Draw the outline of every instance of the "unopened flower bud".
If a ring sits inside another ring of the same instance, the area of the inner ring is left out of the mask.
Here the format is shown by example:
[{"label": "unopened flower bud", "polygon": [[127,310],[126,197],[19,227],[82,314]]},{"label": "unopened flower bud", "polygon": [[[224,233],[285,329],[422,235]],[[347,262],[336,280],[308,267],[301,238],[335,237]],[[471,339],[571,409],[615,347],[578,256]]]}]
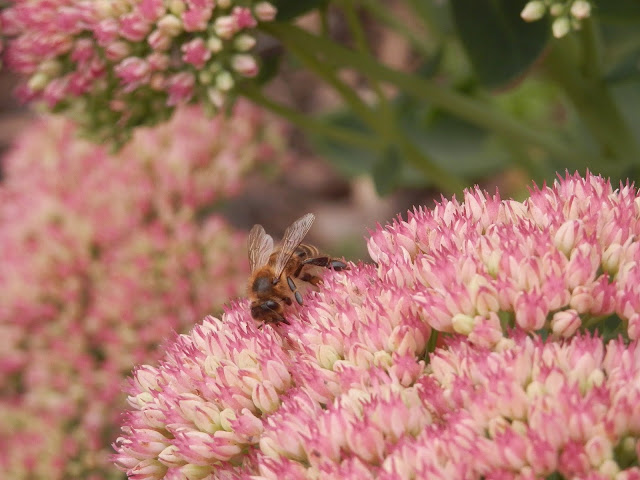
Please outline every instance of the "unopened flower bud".
[{"label": "unopened flower bud", "polygon": [[45,61],[40,64],[37,71],[46,75],[51,78],[58,76],[62,70],[62,66],[60,62],[56,60],[51,59]]},{"label": "unopened flower bud", "polygon": [[264,22],[274,20],[277,14],[277,10],[275,6],[268,2],[264,1],[256,4],[254,8],[254,13],[257,19]]},{"label": "unopened flower bud", "polygon": [[216,76],[215,83],[216,86],[220,91],[225,92],[230,90],[234,87],[235,83],[232,75],[227,71],[223,71]]},{"label": "unopened flower bud", "polygon": [[27,84],[30,90],[35,91],[39,91],[44,89],[48,84],[50,79],[47,75],[41,72],[39,72],[31,76]]},{"label": "unopened flower bud", "polygon": [[553,4],[552,4],[549,9],[552,16],[558,17],[559,16],[563,14],[565,7],[565,3],[557,2]]},{"label": "unopened flower bud", "polygon": [[332,370],[335,362],[340,359],[340,355],[338,353],[336,349],[329,345],[321,345],[318,350],[317,356],[320,366],[325,369]]},{"label": "unopened flower bud", "polygon": [[186,11],[186,6],[183,0],[170,0],[168,7],[168,10],[173,14],[177,16],[179,16]]},{"label": "unopened flower bud", "polygon": [[538,20],[543,17],[546,9],[544,3],[540,0],[532,0],[527,3],[521,13],[521,18],[528,22],[532,22]]},{"label": "unopened flower bud", "polygon": [[183,28],[182,21],[176,16],[171,14],[167,14],[160,19],[157,23],[158,30],[162,33],[169,36],[173,37],[178,35],[182,32]]},{"label": "unopened flower bud", "polygon": [[236,37],[233,42],[234,46],[237,50],[241,52],[245,52],[250,50],[254,47],[256,43],[256,39],[252,36],[247,34],[241,34]]},{"label": "unopened flower bud", "polygon": [[453,328],[455,332],[460,334],[467,335],[472,332],[474,325],[474,318],[470,316],[465,314],[459,313],[454,316],[451,321]]},{"label": "unopened flower bud", "polygon": [[207,48],[213,53],[217,53],[221,51],[223,48],[223,41],[218,37],[215,36],[211,36],[207,39],[206,44]]},{"label": "unopened flower bud", "polygon": [[229,15],[227,16],[221,16],[216,19],[213,26],[215,32],[219,37],[223,39],[228,40],[233,37],[237,30],[236,19]]},{"label": "unopened flower bud", "polygon": [[201,466],[189,463],[180,468],[180,472],[186,480],[201,480],[206,477],[211,473],[211,466]]},{"label": "unopened flower bud", "polygon": [[580,20],[586,18],[590,16],[591,9],[591,5],[588,1],[584,0],[576,0],[572,3],[570,11],[572,16]]},{"label": "unopened flower bud", "polygon": [[551,321],[551,327],[554,334],[561,337],[567,338],[571,337],[582,324],[581,319],[577,311],[572,309],[555,312]]},{"label": "unopened flower bud", "polygon": [[569,32],[571,28],[571,24],[570,20],[566,17],[560,17],[553,21],[552,27],[552,31],[555,38],[561,38],[565,36]]},{"label": "unopened flower bud", "polygon": [[258,72],[258,67],[257,63],[255,59],[252,55],[244,54],[237,54],[232,57],[231,61],[231,65],[234,70],[242,75],[246,77],[254,77]]}]

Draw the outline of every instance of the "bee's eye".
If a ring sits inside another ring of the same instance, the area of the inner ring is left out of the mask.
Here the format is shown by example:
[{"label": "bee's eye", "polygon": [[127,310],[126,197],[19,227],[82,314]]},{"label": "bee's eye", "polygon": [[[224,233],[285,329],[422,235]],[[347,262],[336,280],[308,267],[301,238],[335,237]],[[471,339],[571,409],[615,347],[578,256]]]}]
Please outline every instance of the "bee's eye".
[{"label": "bee's eye", "polygon": [[263,303],[263,307],[270,310],[277,309],[278,305],[277,302],[276,302],[272,300],[269,300]]}]

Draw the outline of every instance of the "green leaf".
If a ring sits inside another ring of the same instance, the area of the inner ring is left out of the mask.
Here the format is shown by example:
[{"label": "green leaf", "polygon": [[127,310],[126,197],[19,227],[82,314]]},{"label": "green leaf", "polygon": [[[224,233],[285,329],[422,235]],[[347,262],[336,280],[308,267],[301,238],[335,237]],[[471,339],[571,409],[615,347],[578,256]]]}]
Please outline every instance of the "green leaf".
[{"label": "green leaf", "polygon": [[[366,174],[370,174],[377,160],[377,154],[370,151],[358,148],[344,143],[340,143],[323,137],[313,136],[312,141],[317,151],[325,156],[334,166],[341,175],[348,177],[353,177]],[[344,129],[353,131],[355,133],[371,133],[359,120],[356,116],[346,111],[339,111],[325,116],[322,120],[325,122]]]},{"label": "green leaf", "polygon": [[527,23],[520,17],[520,13],[528,0],[451,0],[452,13],[458,34],[476,73],[483,84],[491,88],[504,87],[523,75],[542,53],[549,39],[550,31],[547,19]]},{"label": "green leaf", "polygon": [[458,118],[428,106],[416,103],[408,98],[404,97],[397,100],[396,105],[396,116],[399,120],[405,133],[413,140],[420,150],[424,151],[436,163],[450,173],[459,177],[474,178],[484,177],[504,167],[509,161],[508,155],[495,144],[494,138],[481,129]]},{"label": "green leaf", "polygon": [[592,10],[597,14],[599,18],[609,21],[620,21],[625,23],[640,19],[640,2],[637,0],[599,0],[595,2],[595,8]]},{"label": "green leaf", "polygon": [[273,0],[272,2],[276,7],[278,11],[277,16],[277,21],[287,21],[295,18],[317,8],[326,7],[329,0]]},{"label": "green leaf", "polygon": [[403,163],[395,148],[389,148],[378,160],[373,167],[373,179],[377,192],[382,196],[392,193],[401,183]]},{"label": "green leaf", "polygon": [[284,49],[273,49],[272,51],[264,52],[260,57],[260,67],[258,75],[254,79],[257,85],[264,85],[270,81],[279,72],[280,66],[284,53]]}]

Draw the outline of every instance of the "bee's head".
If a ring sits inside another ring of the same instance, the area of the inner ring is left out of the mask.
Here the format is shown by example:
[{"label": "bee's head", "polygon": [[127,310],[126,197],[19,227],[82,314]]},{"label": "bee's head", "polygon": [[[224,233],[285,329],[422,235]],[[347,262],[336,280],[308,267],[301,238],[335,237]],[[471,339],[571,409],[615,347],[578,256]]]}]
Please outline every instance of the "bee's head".
[{"label": "bee's head", "polygon": [[253,319],[268,323],[284,323],[290,325],[283,315],[283,305],[279,302],[272,299],[263,301],[254,301],[251,305],[251,314]]},{"label": "bee's head", "polygon": [[271,291],[273,287],[273,283],[269,277],[270,276],[257,276],[252,284],[251,289],[254,293],[259,294],[263,294],[267,293]]}]

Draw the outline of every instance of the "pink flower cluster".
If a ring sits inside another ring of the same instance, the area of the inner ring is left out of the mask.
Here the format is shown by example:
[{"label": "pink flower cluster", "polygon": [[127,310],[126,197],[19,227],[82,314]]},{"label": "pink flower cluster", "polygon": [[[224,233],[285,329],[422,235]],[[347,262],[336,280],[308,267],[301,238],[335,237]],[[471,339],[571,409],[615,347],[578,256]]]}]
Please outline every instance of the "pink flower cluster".
[{"label": "pink flower cluster", "polygon": [[137,125],[152,125],[167,118],[178,104],[194,101],[218,110],[231,95],[239,79],[257,76],[259,64],[251,52],[256,43],[254,32],[259,23],[274,20],[276,8],[267,1],[205,0],[11,0],[10,5],[0,12],[0,21],[7,41],[5,58],[8,68],[30,76],[19,92],[25,100],[42,100],[50,109],[67,110],[84,126],[85,132],[99,138],[124,138]]},{"label": "pink flower cluster", "polygon": [[551,188],[533,189],[530,198],[523,202],[501,200],[498,195],[490,196],[478,190],[465,192],[464,202],[444,201],[431,211],[420,209],[410,213],[407,221],[398,220],[386,229],[378,229],[368,243],[370,255],[379,265],[379,275],[398,287],[412,291],[413,301],[423,309],[425,322],[438,331],[467,334],[472,342],[492,346],[503,337],[502,323],[529,331],[548,329],[557,337],[569,337],[582,327],[596,326],[607,333],[610,328],[635,340],[640,336],[640,246],[635,240],[640,232],[640,199],[633,186],[623,185],[616,191],[602,178],[587,174],[586,178],[568,177]]},{"label": "pink flower cluster", "polygon": [[[534,189],[527,202],[501,201],[477,190],[466,194],[464,203],[444,201],[432,211],[416,210],[408,219],[374,231],[368,245],[377,265],[353,265],[345,272],[327,272],[320,292],[308,294],[304,306],[293,305],[286,315],[291,324],[258,327],[249,315],[247,300],[231,305],[220,319],[210,317],[174,343],[158,366],[138,367],[129,386],[129,405],[113,460],[131,479],[360,479],[532,479],[541,478],[640,479],[640,343],[622,336],[607,343],[599,333],[577,332],[581,321],[608,328],[617,320],[622,333],[631,333],[632,310],[640,297],[628,279],[636,267],[634,240],[640,201],[630,185],[615,191],[601,177],[567,177],[550,188]],[[613,298],[601,294],[602,274],[613,290]],[[579,322],[560,322],[559,311]]]},{"label": "pink flower cluster", "polygon": [[239,192],[246,172],[262,162],[276,163],[279,152],[279,125],[247,103],[238,102],[232,115],[207,119],[198,108],[181,108],[170,122],[157,128],[137,131],[133,140],[114,157],[105,149],[77,139],[75,129],[66,121],[48,118],[27,129],[3,161],[6,176],[0,188],[0,430],[0,470],[3,478],[56,480],[71,478],[98,479],[122,477],[107,459],[119,412],[124,406],[121,384],[136,363],[155,361],[165,340],[192,326],[203,315],[220,309],[224,300],[242,293],[248,273],[245,233],[234,230],[219,214],[210,214],[213,205]]}]

